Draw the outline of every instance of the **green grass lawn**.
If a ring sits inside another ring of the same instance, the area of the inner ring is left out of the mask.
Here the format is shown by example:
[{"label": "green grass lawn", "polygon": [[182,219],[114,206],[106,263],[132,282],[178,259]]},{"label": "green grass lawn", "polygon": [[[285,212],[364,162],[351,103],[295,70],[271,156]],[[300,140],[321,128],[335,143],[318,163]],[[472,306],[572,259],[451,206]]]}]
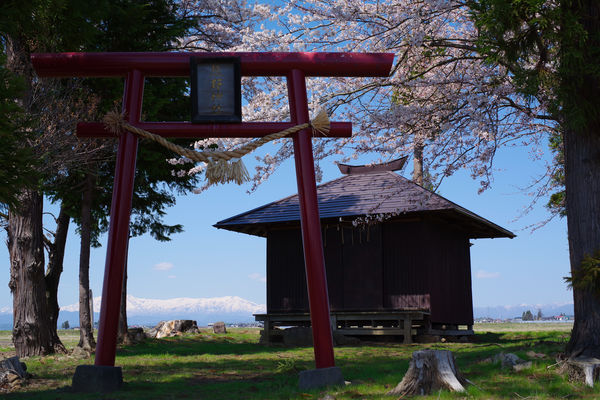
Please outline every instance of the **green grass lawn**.
[{"label": "green grass lawn", "polygon": [[[443,392],[425,398],[436,399],[476,398],[481,399],[521,399],[600,398],[600,389],[590,389],[580,384],[572,384],[554,371],[555,355],[563,349],[569,335],[568,326],[558,327],[554,330],[546,330],[546,326],[526,326],[527,330],[487,324],[475,327],[476,334],[472,343],[442,343],[405,345],[398,343],[365,343],[359,346],[344,346],[335,348],[336,362],[351,385],[340,388],[302,392],[297,387],[299,371],[314,368],[312,347],[296,348],[258,345],[259,329],[229,329],[226,335],[216,335],[204,330],[201,334],[164,339],[148,340],[145,343],[119,348],[115,365],[122,366],[125,384],[122,390],[107,395],[70,393],[68,388],[76,366],[82,364],[93,364],[93,359],[78,360],[64,355],[31,358],[24,360],[34,377],[20,391],[2,395],[8,399],[319,399],[329,395],[336,399],[391,399],[384,394],[402,379],[413,351],[427,348],[452,350],[455,355],[458,368],[474,385],[468,386],[468,393],[458,394]],[[525,360],[531,360],[525,353],[532,351],[545,354],[544,358],[534,360],[531,368],[518,372],[501,369],[499,365],[485,360],[501,351],[515,353]],[[77,343],[76,331],[62,331],[61,335],[69,348]],[[0,341],[10,333],[1,332]]]}]

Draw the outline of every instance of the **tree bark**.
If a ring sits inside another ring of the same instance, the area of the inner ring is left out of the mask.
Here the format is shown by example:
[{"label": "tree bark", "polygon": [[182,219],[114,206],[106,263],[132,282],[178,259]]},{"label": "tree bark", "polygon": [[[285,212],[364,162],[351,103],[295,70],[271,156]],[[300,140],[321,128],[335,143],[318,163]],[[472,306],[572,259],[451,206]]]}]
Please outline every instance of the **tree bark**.
[{"label": "tree bark", "polygon": [[[44,261],[42,219],[43,199],[41,194],[31,189],[21,189],[18,195],[20,206],[9,211],[8,226],[8,246],[11,265],[9,287],[13,295],[13,342],[19,357],[54,353],[55,347],[64,348],[52,333],[46,300],[46,290],[44,274]],[[24,89],[22,97],[18,101],[21,107],[28,112],[31,108],[33,71],[30,61],[30,50],[25,38],[5,35],[6,65],[9,70],[23,78]]]},{"label": "tree bark", "polygon": [[417,183],[418,185],[423,186],[423,152],[424,148],[423,144],[415,143],[413,151],[413,169],[412,178],[413,182]]},{"label": "tree bark", "polygon": [[456,392],[464,392],[466,381],[458,372],[452,352],[445,350],[423,350],[413,352],[408,370],[400,383],[392,390],[387,393],[387,395],[399,395],[400,397],[416,395],[426,395],[439,390],[448,390]]},{"label": "tree bark", "polygon": [[91,210],[95,181],[93,175],[88,173],[85,177],[85,182],[82,197],[80,231],[81,239],[79,273],[79,312],[80,340],[78,346],[87,350],[91,350],[95,348],[95,341],[93,335],[93,327],[91,326],[90,313],[89,282],[90,251],[91,245]]},{"label": "tree bark", "polygon": [[[596,132],[565,132],[565,178],[568,236],[571,270],[571,276],[575,276],[585,257],[594,255],[600,248],[600,135]],[[575,320],[570,340],[567,346],[566,353],[571,357],[583,356],[600,358],[600,300],[594,290],[579,288],[575,282],[573,289]]]},{"label": "tree bark", "polygon": [[6,63],[7,69],[22,77],[24,86],[23,95],[19,101],[20,105],[24,110],[29,111],[31,107],[32,97],[32,88],[31,84],[33,76],[33,71],[30,59],[30,50],[24,37],[5,36],[6,40],[6,52],[7,58]]},{"label": "tree bark", "polygon": [[90,288],[89,293],[89,298],[90,312],[89,310],[90,318],[90,324],[92,327],[93,330],[94,328],[94,299],[92,290]]},{"label": "tree bark", "polygon": [[60,310],[57,297],[60,278],[63,271],[63,263],[67,236],[70,220],[70,216],[65,212],[65,208],[62,204],[60,210],[57,220],[57,226],[54,241],[49,252],[49,259],[45,275],[46,291],[46,298],[52,333],[54,343],[56,343],[57,347],[62,347],[61,351],[66,351],[59,338],[57,333],[59,310]]},{"label": "tree bark", "polygon": [[[127,306],[126,308],[127,300],[127,272],[128,260],[126,257],[124,269],[122,291],[119,320],[117,342],[121,344],[128,344],[132,343],[132,339],[128,332],[127,313]],[[129,244],[129,237],[128,242]]]},{"label": "tree bark", "polygon": [[43,200],[41,194],[33,190],[23,190],[18,194],[19,202],[19,209],[9,211],[8,232],[8,247],[10,258],[10,276],[9,287],[13,295],[13,341],[18,357],[50,354],[54,352],[56,344],[60,348],[62,344],[54,342],[46,300],[46,287],[44,273],[44,258],[42,224]]},{"label": "tree bark", "polygon": [[[568,112],[574,110],[583,110],[584,121],[567,121],[564,138],[566,207],[571,271],[571,276],[575,277],[584,259],[589,256],[597,257],[600,250],[600,115],[598,104],[600,96],[600,79],[592,73],[563,75],[563,90],[571,95]],[[573,288],[575,320],[570,340],[565,351],[570,358],[583,357],[593,357],[600,358],[600,298],[593,288],[583,289],[574,284]],[[595,0],[583,0],[579,2],[571,2],[569,11],[580,17],[579,21],[588,34],[582,56],[586,66],[585,71],[591,71],[587,66],[597,64],[600,29],[600,4]],[[564,51],[575,51],[567,46],[572,44],[567,41],[563,46]],[[563,68],[568,72],[569,64]]]}]

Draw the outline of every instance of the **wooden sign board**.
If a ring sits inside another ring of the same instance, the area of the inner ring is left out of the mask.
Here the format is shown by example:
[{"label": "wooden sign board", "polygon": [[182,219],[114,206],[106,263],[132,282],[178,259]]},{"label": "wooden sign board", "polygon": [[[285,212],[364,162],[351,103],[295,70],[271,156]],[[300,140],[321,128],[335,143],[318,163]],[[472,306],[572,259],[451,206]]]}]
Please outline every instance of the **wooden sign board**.
[{"label": "wooden sign board", "polygon": [[241,90],[240,57],[224,57],[202,58],[190,57],[191,73],[192,123],[241,123]]}]

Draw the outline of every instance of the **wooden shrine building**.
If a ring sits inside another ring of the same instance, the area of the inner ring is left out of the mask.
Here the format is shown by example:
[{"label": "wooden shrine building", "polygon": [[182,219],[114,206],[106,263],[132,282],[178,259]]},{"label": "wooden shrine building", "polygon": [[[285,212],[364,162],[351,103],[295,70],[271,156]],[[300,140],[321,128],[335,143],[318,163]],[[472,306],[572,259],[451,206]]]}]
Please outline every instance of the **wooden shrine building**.
[{"label": "wooden shrine building", "polygon": [[[393,172],[401,168],[404,158],[390,163],[371,166],[339,166],[343,176],[317,187],[333,332],[356,335],[373,334],[402,335],[405,342],[411,342],[414,334],[472,335],[473,315],[470,255],[470,239],[514,237],[513,233],[434,193]],[[296,194],[218,222],[215,227],[267,238],[267,314],[256,315],[256,320],[264,321],[268,339],[274,326],[309,326],[310,321],[300,226],[300,212]]]}]

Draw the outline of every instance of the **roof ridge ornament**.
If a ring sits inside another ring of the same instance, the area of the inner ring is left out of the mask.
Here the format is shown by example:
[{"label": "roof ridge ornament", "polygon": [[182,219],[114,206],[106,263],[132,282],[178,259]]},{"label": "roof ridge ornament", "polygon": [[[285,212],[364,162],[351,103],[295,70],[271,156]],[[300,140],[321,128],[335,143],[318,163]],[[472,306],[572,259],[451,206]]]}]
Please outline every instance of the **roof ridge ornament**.
[{"label": "roof ridge ornament", "polygon": [[404,166],[408,157],[406,156],[387,162],[378,164],[356,165],[349,165],[340,163],[336,163],[341,173],[347,175],[364,174],[380,172],[389,171],[396,171],[401,170]]}]

